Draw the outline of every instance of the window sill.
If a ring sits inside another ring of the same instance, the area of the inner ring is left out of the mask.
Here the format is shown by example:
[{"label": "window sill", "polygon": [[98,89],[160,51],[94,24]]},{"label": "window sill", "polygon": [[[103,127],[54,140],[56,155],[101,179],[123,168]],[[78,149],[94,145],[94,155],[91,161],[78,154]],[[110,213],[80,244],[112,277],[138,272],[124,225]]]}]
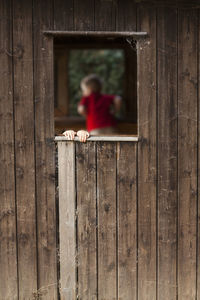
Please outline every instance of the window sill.
[{"label": "window sill", "polygon": [[[107,141],[123,142],[121,141],[128,142],[137,142],[139,139],[139,137],[134,135],[130,136],[124,136],[126,135],[120,136],[121,135],[116,136],[112,136],[106,135],[104,136],[91,136],[86,140],[89,141]],[[68,137],[63,136],[56,136],[55,138],[55,142],[71,141],[66,138]],[[75,141],[79,141],[79,138],[76,136],[74,140]]]}]

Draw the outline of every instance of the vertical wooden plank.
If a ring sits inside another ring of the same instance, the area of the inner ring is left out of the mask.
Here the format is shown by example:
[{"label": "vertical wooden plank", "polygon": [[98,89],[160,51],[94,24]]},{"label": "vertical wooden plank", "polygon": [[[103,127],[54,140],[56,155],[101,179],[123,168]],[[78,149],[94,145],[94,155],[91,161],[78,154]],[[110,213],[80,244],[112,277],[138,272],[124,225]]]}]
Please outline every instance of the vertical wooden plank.
[{"label": "vertical wooden plank", "polygon": [[14,97],[15,119],[15,141],[16,163],[16,188],[17,210],[17,223],[18,245],[18,263],[19,285],[19,299],[31,299],[37,289],[37,261],[36,238],[36,225],[35,202],[35,162],[34,139],[34,116],[33,93],[33,84],[32,27],[32,1],[19,0],[21,1],[13,1],[13,47],[14,53],[13,57],[14,61]]},{"label": "vertical wooden plank", "polygon": [[85,0],[84,2],[81,0],[74,0],[74,30],[94,30],[94,0]]},{"label": "vertical wooden plank", "polygon": [[[197,73],[198,79],[197,77],[198,83],[197,81],[198,87],[198,96],[197,94],[198,100],[198,116],[197,114],[198,120],[198,134],[197,138],[198,142],[197,147],[198,145],[198,152],[197,169],[198,167],[197,173],[198,179],[197,184],[198,188],[197,195],[198,200],[197,205],[197,252],[197,300],[199,300],[200,298],[200,261],[199,257],[200,249],[200,240],[199,236],[200,228],[200,183],[200,177],[199,173],[200,167],[200,122],[200,104],[199,106],[200,98],[200,30],[198,29],[198,33],[197,44],[198,42],[197,48],[198,58],[197,56],[197,61],[198,75]],[[200,11],[198,8],[198,22],[197,24],[199,29],[200,23]]]},{"label": "vertical wooden plank", "polygon": [[178,34],[179,38],[178,43],[178,52],[179,56],[178,61],[178,202],[178,262],[178,297],[182,300],[196,299],[196,240],[197,188],[197,27],[197,10],[179,10]]},{"label": "vertical wooden plank", "polygon": [[137,300],[137,176],[136,172],[137,162],[137,143],[122,142],[117,144],[117,200],[118,230],[118,299],[128,299]]},{"label": "vertical wooden plank", "polygon": [[76,163],[77,175],[77,206],[78,228],[77,236],[78,258],[78,299],[86,300],[89,299],[93,300],[97,299],[97,250],[96,227],[96,147],[94,142],[87,142],[86,144],[80,143],[76,143],[76,157],[77,165]]},{"label": "vertical wooden plank", "polygon": [[53,40],[44,36],[42,31],[52,29],[53,27],[53,1],[41,1],[37,0],[33,2],[34,42],[34,92],[35,114],[35,127],[36,149],[36,181],[37,203],[38,255],[38,286],[39,292],[44,299],[57,299],[57,273],[56,250],[56,221],[55,198],[55,170],[54,153],[55,149],[54,140],[54,92],[53,57]]},{"label": "vertical wooden plank", "polygon": [[62,300],[73,300],[77,299],[76,294],[76,243],[75,220],[75,203],[76,199],[75,190],[75,146],[74,142],[58,142],[58,168],[59,172],[58,176],[59,182],[59,220],[60,248],[60,273],[61,277],[60,282],[60,292]]},{"label": "vertical wooden plank", "polygon": [[[197,73],[198,79],[197,77],[198,83],[197,81],[198,87],[198,93],[197,98],[198,96],[197,107],[198,110],[197,115],[198,127],[197,131],[198,137],[197,135],[197,140],[198,144],[197,145],[198,149],[197,156],[198,154],[197,167],[197,174],[198,178],[197,185],[198,188],[197,193],[197,200],[198,198],[197,207],[197,255],[197,300],[199,300],[200,298],[200,262],[199,258],[200,248],[200,240],[199,236],[200,228],[200,201],[199,203],[200,197],[200,188],[199,190],[200,184],[200,178],[199,174],[200,166],[200,143],[200,117],[199,119],[200,113],[200,104],[199,106],[200,98],[200,30],[198,30],[197,35],[198,33],[197,44],[198,42],[197,48],[198,57],[197,55],[197,61],[198,75]],[[197,26],[199,29],[200,23],[200,11],[198,8],[197,14],[198,14]]]},{"label": "vertical wooden plank", "polygon": [[14,143],[14,136],[13,123],[14,119],[13,106],[13,102],[12,57],[12,8],[11,1],[0,1],[0,66],[1,64],[0,73],[0,92],[1,96],[0,103],[0,126],[1,130],[0,139],[0,184],[1,182],[0,191],[0,233],[0,264],[2,272],[0,274],[0,299],[10,300],[11,299],[18,299],[17,272],[16,234],[16,219],[15,196],[15,180]]},{"label": "vertical wooden plank", "polygon": [[103,1],[95,0],[95,30],[104,31],[115,31],[116,29],[116,1],[112,0],[106,1],[108,0],[101,0]]},{"label": "vertical wooden plank", "polygon": [[107,300],[118,299],[117,294],[117,277],[116,270],[117,272],[116,257],[116,144],[111,142],[98,142],[97,145],[97,185],[98,229],[98,299],[101,300],[105,299]]},{"label": "vertical wooden plank", "polygon": [[119,31],[135,31],[136,29],[137,8],[135,1],[123,1],[119,0],[117,1],[116,12],[116,30]]},{"label": "vertical wooden plank", "polygon": [[169,299],[171,300],[176,299],[177,271],[176,273],[177,263],[177,13],[176,9],[168,8],[158,8],[157,38],[158,46],[158,300],[164,300]]},{"label": "vertical wooden plank", "polygon": [[74,23],[73,14],[73,0],[53,0],[54,2],[54,30],[73,30]]},{"label": "vertical wooden plank", "polygon": [[138,77],[137,81],[138,87],[138,127],[139,135],[141,139],[138,143],[138,299],[147,300],[156,300],[156,145],[157,141],[156,136],[157,131],[156,124],[156,8],[139,7],[138,12],[138,18],[137,27],[139,31],[147,31],[149,35],[149,39],[138,42]]}]

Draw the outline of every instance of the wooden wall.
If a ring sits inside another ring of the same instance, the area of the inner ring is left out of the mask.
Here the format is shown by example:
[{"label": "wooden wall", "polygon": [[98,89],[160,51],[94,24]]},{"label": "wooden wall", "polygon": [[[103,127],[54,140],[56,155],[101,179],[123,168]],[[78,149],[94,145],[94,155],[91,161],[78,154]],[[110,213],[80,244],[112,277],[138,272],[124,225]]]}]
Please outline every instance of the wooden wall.
[{"label": "wooden wall", "polygon": [[89,299],[93,300],[100,299],[137,299],[137,228],[137,142],[102,142],[88,141],[85,145],[79,142],[59,141],[58,146],[59,168],[59,181],[60,251],[61,299]]},{"label": "wooden wall", "polygon": [[[54,96],[53,71],[53,41],[43,35],[42,30],[130,30],[147,31],[150,37],[138,47],[138,127],[140,140],[137,147],[137,213],[136,217],[137,221],[137,263],[134,299],[185,300],[200,299],[199,230],[199,178],[198,174],[199,160],[199,9],[185,5],[176,8],[177,1],[166,6],[151,5],[125,0],[56,0],[0,0],[0,130],[0,180],[1,184],[0,223],[0,300],[26,299],[58,299],[58,286],[57,282],[55,188],[53,100]],[[104,294],[100,299],[106,298]]]}]

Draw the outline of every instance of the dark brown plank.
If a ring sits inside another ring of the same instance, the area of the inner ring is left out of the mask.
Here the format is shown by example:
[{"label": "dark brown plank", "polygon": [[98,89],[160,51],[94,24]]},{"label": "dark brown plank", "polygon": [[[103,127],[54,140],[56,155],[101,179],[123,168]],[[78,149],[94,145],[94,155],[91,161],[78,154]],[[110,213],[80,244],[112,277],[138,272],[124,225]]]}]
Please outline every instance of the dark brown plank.
[{"label": "dark brown plank", "polygon": [[[200,123],[200,106],[198,102],[198,145],[197,143],[198,149],[198,159],[197,163],[198,173],[198,183],[197,181],[198,187],[198,191],[197,198],[198,196],[197,209],[197,223],[198,221],[197,228],[197,237],[196,235],[197,243],[197,300],[199,300],[200,298],[200,263],[199,259],[200,247],[200,240],[199,236],[200,230],[200,188],[199,190],[200,182],[200,178],[199,174],[200,166]],[[198,73],[198,95],[197,95],[199,100],[200,98],[200,30],[198,30],[198,42],[197,49],[198,57],[197,55],[198,63],[197,61]],[[200,24],[200,10],[198,10],[198,28]]]},{"label": "dark brown plank", "polygon": [[14,124],[13,103],[12,59],[12,10],[11,1],[0,1],[0,66],[1,64],[0,73],[0,89],[1,93],[0,100],[0,126],[1,130],[0,139],[0,186],[0,252],[0,266],[2,271],[0,274],[0,299],[18,299],[17,274],[17,263],[16,240],[16,219],[15,196],[15,173],[14,150],[14,133],[13,126]]},{"label": "dark brown plank", "polygon": [[32,41],[32,1],[13,1],[13,23],[14,75],[14,98],[15,120],[15,140],[16,162],[16,188],[17,210],[17,224],[18,246],[19,299],[31,299],[37,290],[37,262],[36,239],[35,189],[35,162],[34,139],[34,116],[33,93],[33,64]]},{"label": "dark brown plank", "polygon": [[83,300],[92,299],[97,299],[97,248],[96,225],[96,147],[94,142],[88,142],[85,144],[77,142],[76,147],[77,189],[77,206],[78,228],[77,236],[78,248],[78,297]]},{"label": "dark brown plank", "polygon": [[116,188],[116,144],[111,142],[98,142],[97,145],[97,185],[98,229],[98,299],[105,300],[117,299],[117,277],[116,270],[117,272],[116,257]]},{"label": "dark brown plank", "polygon": [[59,241],[60,274],[60,295],[62,300],[77,300],[76,283],[76,238],[75,209],[76,202],[75,179],[75,146],[74,142],[58,142],[58,153],[59,185],[59,234],[60,238]]},{"label": "dark brown plank", "polygon": [[137,299],[137,176],[136,172],[137,156],[137,143],[121,142],[117,144],[117,212],[118,234],[118,299],[130,299],[134,300]]},{"label": "dark brown plank", "polygon": [[74,30],[82,30],[86,31],[89,30],[94,30],[94,0],[84,0],[86,1],[78,0],[74,0]]},{"label": "dark brown plank", "polygon": [[177,13],[175,9],[165,8],[158,9],[158,19],[157,28],[158,34],[157,38],[158,44],[158,72],[157,76],[158,80],[158,300],[164,300],[169,299],[171,300],[176,299],[176,282],[177,250]]},{"label": "dark brown plank", "polygon": [[116,29],[116,2],[113,0],[108,1],[104,0],[103,1],[95,0],[95,30],[99,30],[106,31],[112,30],[115,31]]},{"label": "dark brown plank", "polygon": [[136,26],[137,10],[137,6],[135,2],[136,1],[123,1],[119,0],[115,2],[116,8],[116,30],[119,31],[136,31]]},{"label": "dark brown plank", "polygon": [[178,297],[182,300],[196,299],[196,235],[197,221],[196,217],[197,211],[197,99],[197,25],[197,10],[179,10],[178,37],[179,37],[178,44],[178,117],[178,178],[178,209],[179,207],[178,221]]},{"label": "dark brown plank", "polygon": [[44,299],[57,299],[57,274],[56,251],[56,222],[55,199],[55,174],[54,151],[54,89],[53,66],[53,40],[48,38],[44,37],[42,31],[53,28],[53,2],[48,0],[44,1],[35,0],[34,3],[34,42],[34,91],[35,113],[35,127],[36,149],[36,181],[37,203],[37,217],[38,239],[38,288]]},{"label": "dark brown plank", "polygon": [[54,2],[54,30],[73,30],[74,23],[73,12],[74,14],[73,7],[73,0],[53,0]]},{"label": "dark brown plank", "polygon": [[140,83],[138,87],[138,127],[139,135],[141,139],[138,143],[138,295],[139,299],[156,299],[156,141],[157,143],[156,136],[156,10],[153,8],[148,8],[140,7],[138,10],[138,30],[144,30],[148,32],[150,38],[138,43],[138,82]]}]

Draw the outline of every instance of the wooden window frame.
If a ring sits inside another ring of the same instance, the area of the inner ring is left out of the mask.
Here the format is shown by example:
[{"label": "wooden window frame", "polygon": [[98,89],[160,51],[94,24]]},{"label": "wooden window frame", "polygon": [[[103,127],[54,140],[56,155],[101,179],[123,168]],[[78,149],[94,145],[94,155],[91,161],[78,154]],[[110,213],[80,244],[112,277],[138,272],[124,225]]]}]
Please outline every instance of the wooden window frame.
[{"label": "wooden window frame", "polygon": [[[73,49],[78,45],[78,49],[84,48],[88,48],[88,41],[91,42],[91,38],[96,39],[97,43],[98,44],[96,48],[105,48],[100,45],[106,44],[106,48],[109,49],[114,48],[118,48],[125,49],[129,43],[130,48],[128,49],[134,48],[135,50],[135,45],[140,39],[144,39],[148,36],[147,32],[114,32],[106,31],[102,32],[96,31],[46,31],[42,32],[49,37],[53,37],[54,41],[53,45],[57,44],[60,40],[62,45],[62,39],[69,40],[68,48]],[[64,107],[64,109],[56,112],[61,115],[63,110],[65,112],[65,116],[68,111],[68,107]],[[138,137],[138,124],[137,115],[136,116],[135,121],[137,135],[133,135]],[[59,97],[61,104],[64,104],[63,97]],[[125,134],[128,136],[134,136],[128,132]],[[60,63],[60,69],[65,64]],[[136,100],[137,109],[138,107],[138,98]],[[65,62],[66,58],[62,57],[63,61]],[[81,120],[82,118],[78,116],[78,120]],[[137,92],[137,82],[136,84],[136,94]],[[90,48],[95,49],[94,45]],[[68,80],[65,78],[65,83]],[[68,115],[67,119],[71,118]],[[118,42],[121,46],[119,48]],[[66,97],[65,98],[65,102],[67,102]],[[137,114],[137,110],[135,110],[136,114]],[[129,130],[133,130],[133,126],[132,128]],[[62,51],[61,48],[60,46],[60,51]],[[71,43],[73,39],[73,44]],[[137,53],[136,56],[137,59]],[[66,47],[65,50],[66,52]]]}]

